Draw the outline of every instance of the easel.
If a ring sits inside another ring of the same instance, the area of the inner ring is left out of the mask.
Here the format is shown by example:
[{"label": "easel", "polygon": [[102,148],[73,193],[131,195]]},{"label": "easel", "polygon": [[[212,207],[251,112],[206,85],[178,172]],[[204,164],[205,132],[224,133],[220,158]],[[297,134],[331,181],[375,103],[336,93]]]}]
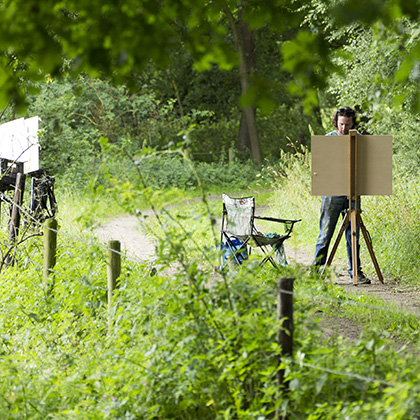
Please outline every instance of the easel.
[{"label": "easel", "polygon": [[[33,172],[39,169],[39,154],[38,129],[39,117],[37,116],[28,119],[20,118],[0,125],[0,193],[14,190],[14,195],[10,217],[9,230],[9,242],[11,246],[16,243],[19,232],[20,220],[20,208],[22,204],[26,177],[26,174]],[[6,257],[5,262],[6,266],[13,265],[13,255],[9,252]]]},{"label": "easel", "polygon": [[[350,182],[349,189],[349,208],[346,213],[343,220],[339,231],[323,271],[324,272],[326,267],[330,266],[335,254],[342,236],[348,223],[351,223],[352,260],[353,285],[358,285],[357,276],[358,271],[357,256],[357,236],[356,234],[357,222],[364,238],[377,274],[379,281],[383,284],[383,277],[374,253],[370,237],[362,220],[359,209],[357,208],[358,194],[358,182],[357,177],[358,169],[357,165],[358,159],[358,139],[357,130],[350,130],[349,165],[350,171],[349,178]],[[352,202],[354,202],[354,208],[352,208]]]},{"label": "easel", "polygon": [[[14,191],[14,196],[11,209],[11,213],[7,216],[10,217],[8,230],[9,232],[9,242],[12,246],[16,242],[19,232],[21,215],[20,210],[23,200],[26,176],[23,172],[23,163],[15,162],[5,159],[0,158],[0,165],[1,169],[0,174],[0,192],[3,193],[7,191]],[[13,254],[8,253],[5,260],[5,266],[8,267],[13,265]],[[1,211],[1,200],[0,202],[0,213]]]}]

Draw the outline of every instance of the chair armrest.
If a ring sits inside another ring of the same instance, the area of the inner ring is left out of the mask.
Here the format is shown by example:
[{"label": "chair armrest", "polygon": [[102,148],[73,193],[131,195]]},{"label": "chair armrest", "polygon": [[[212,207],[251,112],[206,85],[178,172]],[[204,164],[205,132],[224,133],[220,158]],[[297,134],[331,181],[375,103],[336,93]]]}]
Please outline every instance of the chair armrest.
[{"label": "chair armrest", "polygon": [[285,225],[285,230],[287,235],[290,235],[293,230],[294,226],[294,224],[302,220],[303,219],[297,219],[293,220],[285,219],[274,218],[270,217],[254,216],[254,219],[263,220],[271,222],[275,222],[282,223]]},{"label": "chair armrest", "polygon": [[297,219],[293,220],[283,219],[274,218],[270,217],[254,216],[254,219],[265,220],[274,222],[289,223],[293,223],[293,224],[302,220],[303,219]]}]

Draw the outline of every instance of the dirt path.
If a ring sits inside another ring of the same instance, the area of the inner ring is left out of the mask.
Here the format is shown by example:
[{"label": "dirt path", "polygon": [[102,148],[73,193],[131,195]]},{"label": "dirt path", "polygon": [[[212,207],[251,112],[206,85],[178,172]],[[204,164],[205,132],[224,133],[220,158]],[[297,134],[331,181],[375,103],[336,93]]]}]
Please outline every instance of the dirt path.
[{"label": "dirt path", "polygon": [[[384,279],[384,284],[380,283],[376,278],[372,279],[372,285],[359,285],[355,287],[347,272],[347,262],[334,260],[334,270],[335,276],[332,280],[336,284],[341,287],[347,292],[357,296],[362,295],[371,295],[391,304],[395,305],[396,309],[404,312],[417,314],[420,317],[420,296],[416,287],[401,287],[393,279],[387,278]],[[359,340],[362,330],[361,326],[351,320],[346,318],[327,317],[320,322],[325,337],[343,336],[347,341],[356,343]],[[286,253],[288,257],[289,261],[298,263],[309,267],[314,257],[305,250],[286,248]],[[403,346],[403,343],[398,344]]]},{"label": "dirt path", "polygon": [[[363,294],[374,295],[386,302],[392,303],[403,310],[420,315],[420,307],[419,292],[413,287],[401,287],[394,280],[385,278],[385,284],[381,284],[378,280],[373,280],[371,285],[361,285],[354,287],[346,271],[346,263],[342,261],[334,261],[334,268],[336,277],[333,281],[350,293],[358,295]],[[100,226],[95,232],[98,239],[104,243],[112,239],[121,241],[122,250],[126,252],[129,258],[139,261],[153,261],[155,253],[153,239],[141,231],[139,220],[136,216],[122,216],[114,219]],[[324,327],[327,334],[337,334],[356,342],[360,335],[361,328],[350,320],[344,319],[327,319]],[[313,256],[305,250],[286,247],[286,253],[289,263],[296,263],[310,267]]]},{"label": "dirt path", "polygon": [[[333,260],[335,276],[334,283],[342,287],[347,291],[356,295],[365,294],[371,294],[376,296],[387,302],[392,302],[398,307],[416,310],[420,309],[420,297],[417,288],[411,287],[403,287],[398,285],[392,278],[384,278],[384,284],[380,283],[374,275],[371,285],[362,285],[354,286],[347,272],[347,261]],[[286,252],[289,260],[294,261],[300,264],[307,266],[311,265],[313,257],[306,250],[286,248]]]},{"label": "dirt path", "polygon": [[153,239],[143,233],[140,226],[139,219],[135,216],[126,215],[128,216],[118,217],[100,226],[95,231],[95,235],[101,242],[105,243],[111,240],[117,240],[121,242],[121,250],[126,252],[128,257],[141,261],[146,261],[153,260],[155,253],[155,247],[153,243]]}]

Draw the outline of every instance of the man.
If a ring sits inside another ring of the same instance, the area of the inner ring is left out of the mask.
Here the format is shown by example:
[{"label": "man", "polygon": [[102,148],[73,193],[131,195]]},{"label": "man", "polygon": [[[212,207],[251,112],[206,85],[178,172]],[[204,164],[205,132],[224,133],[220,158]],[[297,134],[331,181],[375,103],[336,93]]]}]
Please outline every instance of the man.
[{"label": "man", "polygon": [[[314,265],[318,267],[325,265],[327,259],[328,249],[339,217],[340,213],[344,216],[345,211],[349,208],[349,201],[347,196],[323,196],[321,204],[320,231],[316,245],[315,254]],[[342,135],[348,135],[350,129],[356,128],[356,112],[351,108],[346,106],[337,110],[334,115],[332,120],[335,130],[327,134],[327,136]],[[357,223],[356,229],[357,249],[358,284],[370,284],[371,282],[365,275],[361,268],[359,252],[360,251],[359,238],[359,227]],[[351,224],[348,223],[345,230],[347,254],[349,267],[348,272],[351,278],[353,277],[352,268]],[[360,197],[357,201],[358,208],[360,211]],[[356,203],[352,200],[352,209]]]}]

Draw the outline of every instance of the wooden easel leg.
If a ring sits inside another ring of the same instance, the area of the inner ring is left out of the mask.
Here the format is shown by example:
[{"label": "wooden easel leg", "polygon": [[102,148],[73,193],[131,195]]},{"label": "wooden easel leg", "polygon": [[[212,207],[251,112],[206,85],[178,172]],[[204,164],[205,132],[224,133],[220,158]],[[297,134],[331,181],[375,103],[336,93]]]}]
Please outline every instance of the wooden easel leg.
[{"label": "wooden easel leg", "polygon": [[353,285],[357,285],[358,283],[358,267],[357,254],[358,256],[357,249],[357,210],[355,209],[351,209],[350,212],[351,234],[352,256],[352,269],[353,281]]},{"label": "wooden easel leg", "polygon": [[[22,173],[17,174],[15,189],[14,199],[12,207],[12,211],[10,219],[9,234],[9,239],[10,247],[14,245],[19,232],[20,218],[20,206],[22,205],[26,176],[26,175]],[[10,253],[6,259],[5,263],[6,267],[13,265],[13,257]]]},{"label": "wooden easel leg", "polygon": [[338,233],[328,258],[321,275],[324,275],[326,268],[330,266],[331,265],[336,252],[340,241],[342,236],[349,221],[349,212],[347,211],[344,217],[342,222]]},{"label": "wooden easel leg", "polygon": [[383,277],[373,250],[371,239],[363,222],[361,216],[359,212],[357,212],[357,220],[359,224],[359,226],[362,232],[373,263],[379,280],[383,285],[384,283]]}]

